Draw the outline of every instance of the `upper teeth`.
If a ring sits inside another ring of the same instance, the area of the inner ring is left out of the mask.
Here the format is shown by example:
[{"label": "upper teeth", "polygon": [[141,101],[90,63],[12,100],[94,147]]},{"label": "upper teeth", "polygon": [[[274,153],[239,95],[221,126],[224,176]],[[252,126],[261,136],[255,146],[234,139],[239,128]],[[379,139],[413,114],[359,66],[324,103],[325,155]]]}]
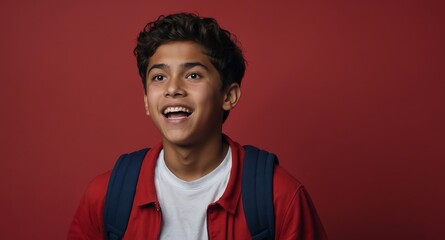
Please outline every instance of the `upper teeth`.
[{"label": "upper teeth", "polygon": [[183,112],[190,113],[190,110],[184,107],[168,107],[164,110],[164,114],[166,114],[174,112]]}]

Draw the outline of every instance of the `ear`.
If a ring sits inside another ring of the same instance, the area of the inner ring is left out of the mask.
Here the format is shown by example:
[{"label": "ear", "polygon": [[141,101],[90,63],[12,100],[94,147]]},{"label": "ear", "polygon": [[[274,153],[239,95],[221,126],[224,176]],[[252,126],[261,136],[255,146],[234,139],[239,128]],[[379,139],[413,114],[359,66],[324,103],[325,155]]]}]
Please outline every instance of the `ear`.
[{"label": "ear", "polygon": [[241,94],[241,92],[239,84],[235,83],[233,83],[225,90],[224,101],[222,107],[224,110],[229,111],[234,108],[237,104],[240,98]]},{"label": "ear", "polygon": [[144,102],[146,114],[147,116],[151,116],[150,115],[148,104],[148,99],[147,94],[144,94]]}]

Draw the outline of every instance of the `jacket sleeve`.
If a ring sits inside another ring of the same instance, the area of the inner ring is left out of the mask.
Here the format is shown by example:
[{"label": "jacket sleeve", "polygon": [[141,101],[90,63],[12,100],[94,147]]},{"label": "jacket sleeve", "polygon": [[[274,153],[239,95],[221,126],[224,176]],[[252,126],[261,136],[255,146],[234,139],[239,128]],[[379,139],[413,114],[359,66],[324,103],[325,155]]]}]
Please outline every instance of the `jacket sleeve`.
[{"label": "jacket sleeve", "polygon": [[327,236],[324,229],[322,225],[319,217],[309,195],[302,184],[294,194],[290,203],[287,210],[283,221],[282,228],[279,239],[313,240],[327,240]]},{"label": "jacket sleeve", "polygon": [[107,185],[110,174],[108,172],[98,176],[90,182],[81,200],[73,219],[69,230],[67,239],[72,240],[76,239],[77,240],[90,239],[88,240],[104,239],[103,220],[103,209]]}]

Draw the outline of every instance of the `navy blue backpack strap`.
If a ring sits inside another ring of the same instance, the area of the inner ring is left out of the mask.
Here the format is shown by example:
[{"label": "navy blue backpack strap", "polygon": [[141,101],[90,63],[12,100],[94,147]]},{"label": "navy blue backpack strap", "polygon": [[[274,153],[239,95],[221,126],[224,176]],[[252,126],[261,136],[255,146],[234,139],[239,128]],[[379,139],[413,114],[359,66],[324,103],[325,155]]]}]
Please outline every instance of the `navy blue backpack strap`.
[{"label": "navy blue backpack strap", "polygon": [[245,150],[244,162],[242,176],[242,197],[244,212],[249,230],[253,240],[266,239],[274,239],[275,233],[275,224],[273,198],[273,173],[274,165],[278,163],[277,156],[252,146],[244,146]]},{"label": "navy blue backpack strap", "polygon": [[131,211],[140,169],[144,158],[149,149],[147,148],[128,154],[123,154],[117,161],[113,169],[108,185],[104,208],[104,222],[105,238],[108,240],[117,240],[122,239],[126,230]]}]

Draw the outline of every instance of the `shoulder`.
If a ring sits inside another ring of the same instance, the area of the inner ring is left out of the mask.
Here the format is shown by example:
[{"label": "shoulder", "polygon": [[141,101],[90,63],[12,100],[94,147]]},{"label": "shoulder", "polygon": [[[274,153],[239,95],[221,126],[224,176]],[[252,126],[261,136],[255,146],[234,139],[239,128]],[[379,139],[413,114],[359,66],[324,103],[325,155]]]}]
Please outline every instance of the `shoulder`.
[{"label": "shoulder", "polygon": [[298,188],[302,185],[300,181],[299,181],[282,167],[283,166],[277,165],[276,165],[274,169],[274,181],[278,181],[280,183],[286,183],[290,185],[289,187]]},{"label": "shoulder", "polygon": [[300,181],[299,181],[289,173],[281,166],[277,165],[274,169],[273,182],[274,202],[283,204],[284,203],[290,203],[295,196],[297,194],[301,191],[303,191],[303,186]]},{"label": "shoulder", "polygon": [[103,237],[102,234],[103,230],[102,225],[102,221],[103,209],[108,181],[112,171],[108,171],[95,177],[88,185],[85,191],[75,214],[72,221],[69,231],[68,236],[69,239],[99,239]]},{"label": "shoulder", "polygon": [[84,193],[83,197],[81,201],[81,207],[84,207],[86,211],[87,211],[91,214],[97,215],[98,219],[102,215],[102,211],[105,200],[108,182],[111,174],[111,170],[96,176],[90,181]]},{"label": "shoulder", "polygon": [[110,170],[98,175],[90,181],[85,192],[85,195],[92,199],[104,199],[104,198],[106,194],[108,182],[110,178],[111,174],[111,170]]},{"label": "shoulder", "polygon": [[274,183],[273,188],[274,196],[274,207],[276,218],[276,239],[327,239],[326,234],[320,220],[316,210],[308,193],[303,185],[283,168],[277,165],[274,170]]}]

